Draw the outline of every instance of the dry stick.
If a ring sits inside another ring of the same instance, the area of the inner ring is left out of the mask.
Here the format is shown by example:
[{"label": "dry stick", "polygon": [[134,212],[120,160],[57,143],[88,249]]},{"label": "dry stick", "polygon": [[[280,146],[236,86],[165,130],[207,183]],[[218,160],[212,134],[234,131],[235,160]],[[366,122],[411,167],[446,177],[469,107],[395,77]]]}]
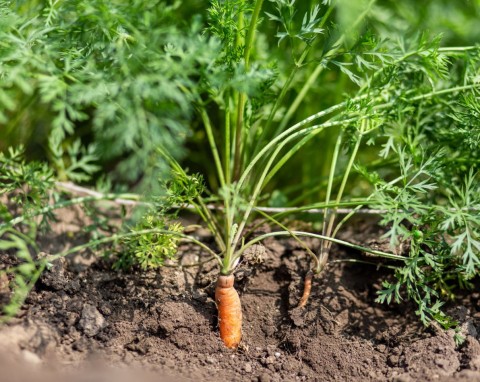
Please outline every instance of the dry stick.
[{"label": "dry stick", "polygon": [[[62,190],[77,194],[83,194],[87,195],[101,198],[107,195],[107,194],[87,188],[78,185],[72,182],[66,182],[58,181],[54,183],[56,187]],[[133,200],[122,198],[116,198],[107,201],[121,205],[144,206],[152,206],[152,203],[145,202],[138,200]],[[132,198],[140,199],[140,196],[135,194],[131,194]]]},{"label": "dry stick", "polygon": [[[131,200],[119,198],[111,200],[110,199],[100,199],[108,194],[103,193],[69,182],[60,182],[55,182],[57,187],[75,194],[84,194],[101,198],[97,200],[123,205],[142,206],[153,206],[153,203],[137,200]],[[268,213],[298,213],[298,212],[310,214],[324,214],[325,208],[305,208],[293,207],[267,207],[257,206],[253,209]],[[336,208],[336,214],[341,215],[346,215],[354,212],[360,215],[382,215],[389,211],[385,209],[365,208],[355,209],[357,208]],[[209,204],[204,207],[210,210],[221,211],[225,208],[217,205]],[[176,209],[183,208],[189,210],[195,210],[195,206],[188,204],[180,206],[173,206],[172,208]],[[468,211],[477,211],[477,208],[469,208]],[[450,211],[454,211],[457,209],[451,208]],[[140,198],[138,195],[132,194],[136,196]]]},{"label": "dry stick", "polygon": [[6,222],[0,223],[0,230],[7,228],[12,227],[23,222],[28,219],[48,213],[55,210],[75,205],[82,204],[89,202],[100,201],[108,201],[114,199],[116,195],[112,194],[101,194],[98,196],[85,196],[63,201],[56,204],[50,204],[32,213],[28,213],[23,215],[18,216]]},{"label": "dry stick", "polygon": [[[74,194],[83,194],[100,198],[105,197],[107,194],[84,187],[71,182],[63,182],[59,181],[54,184],[62,190],[70,192]],[[296,207],[262,207],[258,206],[254,208],[256,210],[268,213],[292,213],[299,212],[311,214],[322,214],[324,210],[323,208],[300,209]],[[104,200],[104,201],[121,205],[144,206],[153,206],[153,203],[145,202],[145,201],[117,198],[112,200]],[[360,214],[373,215],[383,214],[387,212],[387,210],[362,208],[356,211]],[[337,211],[338,214],[348,214],[350,213],[355,209],[349,208],[339,208]],[[183,208],[189,210],[195,210],[195,206],[188,204],[181,206],[172,206],[176,209]],[[215,205],[209,204],[204,206],[210,210],[222,210],[225,208]]]}]

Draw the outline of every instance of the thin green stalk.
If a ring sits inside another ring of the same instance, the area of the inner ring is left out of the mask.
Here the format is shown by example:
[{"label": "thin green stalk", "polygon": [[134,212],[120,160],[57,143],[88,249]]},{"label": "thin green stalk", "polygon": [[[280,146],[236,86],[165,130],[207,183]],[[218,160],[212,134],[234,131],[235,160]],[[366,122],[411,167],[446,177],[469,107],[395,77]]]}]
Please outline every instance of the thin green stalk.
[{"label": "thin green stalk", "polygon": [[75,253],[88,248],[92,248],[100,245],[116,241],[123,238],[139,236],[148,234],[153,233],[166,234],[180,237],[199,246],[213,256],[219,263],[221,266],[222,261],[219,255],[218,255],[211,249],[206,245],[190,236],[177,232],[167,230],[155,229],[146,229],[127,233],[115,234],[110,236],[95,240],[79,245],[56,254],[47,256],[46,260],[50,262],[54,261],[62,257],[64,257],[70,254]]},{"label": "thin green stalk", "polygon": [[[409,98],[404,99],[405,102],[413,102],[422,100],[430,98],[436,96],[444,94],[459,92],[466,90],[475,89],[480,88],[480,83],[474,83],[474,84],[459,86],[440,90],[436,90],[428,93],[421,94],[417,96]],[[380,110],[392,107],[399,101],[395,100],[393,101],[384,103],[373,106],[372,111]],[[365,98],[366,95],[352,99],[353,102],[361,99],[359,98]]]},{"label": "thin green stalk", "polygon": [[269,183],[270,181],[275,175],[284,165],[297,151],[313,138],[309,135],[303,138],[298,142],[290,149],[288,151],[277,163],[271,171],[270,171],[265,180],[265,184]]},{"label": "thin green stalk", "polygon": [[337,224],[331,236],[334,237],[336,237],[336,235],[340,229],[356,212],[364,206],[365,205],[357,205],[353,210],[343,217],[343,219],[338,223]]},{"label": "thin green stalk", "polygon": [[235,137],[234,160],[234,173],[233,177],[236,181],[239,178],[242,165],[242,152],[243,130],[243,117],[246,98],[245,92],[238,95],[237,114],[237,121],[235,129]]},{"label": "thin green stalk", "polygon": [[[360,201],[343,202],[337,205],[333,203],[329,204],[321,203],[312,204],[296,208],[288,208],[288,210],[276,213],[272,215],[273,219],[277,219],[286,215],[291,215],[297,213],[301,213],[313,209],[322,209],[334,207],[347,207],[362,206],[365,204],[365,200],[358,200]],[[268,219],[262,219],[253,226],[245,233],[244,237],[247,237],[259,227],[266,223]],[[257,212],[262,210],[254,207],[253,211]]]},{"label": "thin green stalk", "polygon": [[[336,199],[336,205],[340,202],[349,176],[361,142],[362,135],[360,134],[351,155],[346,169],[344,172],[342,181]],[[329,252],[331,245],[331,241],[322,241],[321,244],[319,256],[319,260],[314,271],[318,275],[323,269],[328,260]],[[337,141],[330,171],[326,202],[329,202],[335,169],[341,143],[342,134],[340,134]],[[333,237],[332,233],[334,222],[336,218],[336,209],[335,207],[328,220],[328,227],[327,224],[327,210],[325,210],[323,227],[322,228],[322,234],[326,236]],[[365,123],[363,119],[361,133],[363,133],[363,127]]]},{"label": "thin green stalk", "polygon": [[[453,93],[454,92],[458,92],[471,89],[480,88],[480,83],[474,83],[474,84],[459,86],[441,90],[434,91],[416,96],[417,97],[413,97],[408,101],[417,101],[443,94]],[[389,103],[389,107],[391,104],[393,103]]]},{"label": "thin green stalk", "polygon": [[250,56],[256,30],[256,26],[258,21],[260,12],[263,4],[263,0],[256,0],[255,5],[250,22],[250,24],[247,32],[245,48],[244,55],[245,67],[247,71],[249,69],[250,61]]},{"label": "thin green stalk", "polygon": [[[320,213],[320,210],[322,210],[334,207],[342,208],[355,207],[359,206],[361,207],[365,206],[366,200],[362,198],[357,199],[353,199],[347,202],[343,202],[336,204],[333,202],[326,204],[324,202],[311,204],[300,207],[294,207],[286,208],[282,211],[275,212],[272,216],[273,218],[277,219],[287,215],[291,215],[299,213],[311,213],[315,214]],[[253,232],[257,228],[266,222],[266,220],[259,220],[253,227],[249,229],[248,233]],[[254,207],[253,210],[254,212],[261,211],[265,212],[262,207]],[[249,234],[244,235],[248,236]]]},{"label": "thin green stalk", "polygon": [[[33,288],[42,274],[46,266],[46,262],[42,261],[39,265],[32,277],[28,282],[28,283],[24,289],[17,289],[14,293],[13,297],[15,304],[15,310],[13,314],[7,314],[3,317],[0,317],[0,324],[5,323],[9,320],[8,319],[15,315],[18,310],[24,303],[29,293]],[[22,293],[19,296],[18,293],[20,292]]]},{"label": "thin green stalk", "polygon": [[[305,119],[294,125],[280,134],[274,138],[266,145],[262,149],[251,161],[243,173],[238,183],[240,188],[243,184],[250,173],[259,160],[261,160],[267,152],[279,142],[283,140],[287,137],[294,133],[301,128],[315,120],[341,109],[347,104],[344,101],[343,103],[336,105],[324,110],[317,113]],[[354,118],[356,119],[347,120],[340,123],[336,122],[333,123],[332,126],[341,124],[342,123],[352,122],[358,119]],[[317,128],[324,125],[315,125],[316,129]]]},{"label": "thin green stalk", "polygon": [[296,235],[283,224],[276,219],[264,212],[260,210],[257,211],[263,216],[263,217],[277,225],[282,229],[290,233],[294,240],[302,246],[310,256],[314,262],[318,262],[318,259],[314,252]]},{"label": "thin green stalk", "polygon": [[235,43],[235,47],[238,49],[240,47],[244,44],[243,30],[245,25],[244,21],[245,17],[244,12],[245,1],[242,1],[240,5],[239,6],[240,12],[239,10],[237,25],[237,34]]},{"label": "thin green stalk", "polygon": [[464,46],[462,47],[441,47],[437,49],[440,52],[453,52],[464,51],[477,50],[480,48],[477,46]]},{"label": "thin green stalk", "polygon": [[[349,201],[337,203],[333,202],[326,204],[325,202],[315,203],[298,207],[285,208],[285,210],[278,212],[272,216],[276,217],[284,215],[288,215],[297,213],[308,212],[314,210],[322,210],[326,208],[334,208],[332,207],[344,208],[360,206],[364,206],[366,203],[366,198],[356,198]],[[265,212],[265,209],[261,207],[257,207],[253,210],[261,210]]]},{"label": "thin green stalk", "polygon": [[214,216],[208,209],[200,197],[197,199],[198,205],[194,204],[195,209],[201,218],[207,225],[214,237],[215,241],[222,252],[226,250],[226,245],[224,241],[219,228],[218,223]]},{"label": "thin green stalk", "polygon": [[[242,232],[247,222],[251,212],[261,191],[265,184],[265,179],[276,157],[286,144],[300,136],[306,134],[310,134],[314,131],[317,133],[326,128],[339,123],[345,123],[345,121],[340,122],[334,122],[313,126],[302,131],[294,133],[289,136],[280,143],[271,155],[260,177],[256,182],[256,185],[242,219],[234,239],[233,246],[235,247],[238,243],[242,234]],[[239,186],[242,184],[240,179]]]},{"label": "thin green stalk", "polygon": [[[337,138],[331,163],[328,181],[327,185],[327,189],[325,203],[328,204],[330,200],[333,184],[334,177],[340,150],[343,135],[341,131]],[[328,259],[328,252],[327,243],[325,240],[321,240],[320,253],[318,254],[318,258],[315,265],[312,270],[315,274],[319,274],[325,266]],[[329,210],[325,208],[324,213],[324,217],[322,227],[322,235],[331,236],[328,230],[327,225],[327,221]],[[334,213],[331,213],[330,220],[334,219]],[[336,204],[338,204],[340,200],[336,200]]]},{"label": "thin green stalk", "polygon": [[231,261],[232,257],[231,249],[228,249],[225,253],[222,260],[220,273],[223,275],[230,275],[232,271]]},{"label": "thin green stalk", "polygon": [[[246,94],[242,92],[238,95],[237,114],[237,119],[235,135],[234,171],[234,180],[239,178],[242,165],[242,152],[243,148],[242,146],[243,138],[244,112],[246,101]],[[259,16],[263,4],[263,0],[256,0],[254,8],[248,29],[246,39],[244,51],[244,57],[245,71],[248,72],[250,65],[250,57]]]},{"label": "thin green stalk", "polygon": [[[333,185],[334,178],[337,162],[339,155],[342,138],[343,134],[341,132],[337,138],[331,163],[328,181],[327,185],[327,189],[325,201],[325,204],[329,204],[330,202],[331,193]],[[326,235],[326,226],[328,211],[328,209],[325,209],[324,216],[324,221],[322,230],[322,234]]]},{"label": "thin green stalk", "polygon": [[[309,189],[296,198],[290,201],[289,204],[294,206],[299,204],[309,196],[315,194],[319,191],[324,189],[328,184],[328,180],[324,180],[316,185],[315,187],[311,186],[310,183],[306,185],[301,184],[291,188],[291,192],[295,191],[298,189],[308,188]],[[391,165],[396,163],[394,157],[387,160],[382,158],[370,163],[369,165],[365,166],[367,170],[373,169],[380,168]],[[341,181],[341,177],[337,175],[334,179],[333,184],[337,183],[337,182]]]},{"label": "thin green stalk", "polygon": [[[343,195],[346,185],[349,176],[355,159],[358,152],[361,142],[362,134],[360,134],[357,140],[351,155],[346,170],[345,168],[344,174],[336,199],[336,203],[339,203]],[[327,237],[331,235],[333,229],[333,225],[336,217],[335,208],[330,217],[328,227],[326,233]],[[327,252],[331,245],[331,244],[326,246]],[[362,124],[366,121],[362,121]]]},{"label": "thin green stalk", "polygon": [[205,129],[214,160],[218,175],[221,186],[224,187],[225,185],[224,171],[223,170],[222,165],[217,147],[214,136],[211,123],[207,113],[205,109],[201,107],[200,113]]},{"label": "thin green stalk", "polygon": [[228,275],[231,269],[230,264],[233,249],[232,248],[233,223],[234,219],[235,209],[236,208],[235,203],[230,204],[230,189],[223,191],[226,193],[228,193],[224,199],[225,208],[226,210],[224,216],[226,217],[225,226],[225,239],[226,241],[225,246],[225,250],[222,263],[221,272],[224,275]]},{"label": "thin green stalk", "polygon": [[[323,124],[309,127],[299,132],[293,133],[280,143],[270,157],[264,168],[264,170],[260,177],[256,182],[256,185],[242,219],[240,223],[232,245],[232,247],[236,247],[240,239],[243,230],[247,222],[251,212],[261,191],[265,184],[265,179],[276,157],[286,144],[295,139],[303,135],[310,134],[313,132],[318,133],[325,128],[351,122],[349,119],[344,121],[327,122]],[[243,177],[239,182],[239,186],[241,186]],[[360,119],[366,118],[364,116]],[[270,144],[275,141],[274,139]]]},{"label": "thin green stalk", "polygon": [[[398,255],[381,251],[376,250],[369,248],[357,245],[338,239],[318,234],[300,231],[291,231],[294,235],[300,236],[311,237],[329,241],[333,243],[339,244],[350,248],[372,254],[386,259],[402,261],[406,261],[408,258]],[[267,238],[272,237],[291,236],[291,233],[287,231],[278,231],[261,235],[251,240],[242,246],[238,252],[236,256],[240,256],[246,249],[259,242]]]},{"label": "thin green stalk", "polygon": [[225,111],[225,133],[224,152],[225,174],[225,180],[226,184],[231,184],[231,165],[232,161],[231,154],[231,123],[230,102],[230,98],[227,91],[227,103]]}]

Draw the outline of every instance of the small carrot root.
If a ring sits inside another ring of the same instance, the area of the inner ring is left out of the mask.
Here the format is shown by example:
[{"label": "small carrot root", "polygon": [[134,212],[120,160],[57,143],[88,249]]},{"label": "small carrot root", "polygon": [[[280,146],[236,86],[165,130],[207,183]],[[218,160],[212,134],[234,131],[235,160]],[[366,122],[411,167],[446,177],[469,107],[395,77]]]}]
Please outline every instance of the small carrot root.
[{"label": "small carrot root", "polygon": [[241,340],[242,334],[242,312],[240,299],[238,294],[234,287],[234,275],[220,275],[218,278],[215,291],[215,300],[217,305],[220,336],[226,347],[233,349],[237,348]]},{"label": "small carrot root", "polygon": [[304,288],[303,293],[298,305],[298,308],[301,308],[305,306],[310,296],[312,286],[312,282],[314,275],[314,274],[311,270],[306,274],[304,282]]}]

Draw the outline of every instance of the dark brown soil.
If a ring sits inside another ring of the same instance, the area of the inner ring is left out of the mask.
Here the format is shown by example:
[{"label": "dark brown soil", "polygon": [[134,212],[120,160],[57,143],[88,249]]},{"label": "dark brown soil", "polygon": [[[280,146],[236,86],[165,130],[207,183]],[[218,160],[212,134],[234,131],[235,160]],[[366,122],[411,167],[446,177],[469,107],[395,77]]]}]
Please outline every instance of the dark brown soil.
[{"label": "dark brown soil", "polygon": [[[28,298],[19,316],[0,329],[0,358],[3,362],[1,381],[13,381],[13,375],[30,369],[38,370],[54,369],[55,374],[68,371],[83,377],[86,369],[108,374],[113,380],[158,380],[159,375],[177,380],[218,381],[480,381],[480,345],[477,339],[477,327],[480,323],[477,293],[470,294],[450,307],[450,313],[460,320],[467,341],[458,348],[453,341],[453,333],[421,326],[410,304],[386,306],[374,302],[381,281],[389,276],[389,271],[374,265],[343,262],[331,264],[321,277],[314,280],[311,298],[305,309],[294,309],[301,294],[302,279],[308,268],[306,253],[293,241],[268,240],[247,254],[237,274],[237,285],[243,305],[243,340],[239,350],[231,351],[224,348],[218,336],[215,305],[213,300],[214,284],[218,270],[212,262],[201,268],[163,268],[155,272],[135,270],[128,272],[112,271],[110,260],[82,254],[58,261],[53,268],[45,273]],[[43,237],[43,250],[51,253],[82,238],[74,214],[65,212],[61,230]],[[370,244],[378,237],[378,227],[358,222],[343,233],[343,238]],[[362,254],[335,247],[332,259],[362,258]],[[184,265],[202,255],[193,247],[183,245]],[[9,255],[3,254],[0,261],[6,262]]]}]

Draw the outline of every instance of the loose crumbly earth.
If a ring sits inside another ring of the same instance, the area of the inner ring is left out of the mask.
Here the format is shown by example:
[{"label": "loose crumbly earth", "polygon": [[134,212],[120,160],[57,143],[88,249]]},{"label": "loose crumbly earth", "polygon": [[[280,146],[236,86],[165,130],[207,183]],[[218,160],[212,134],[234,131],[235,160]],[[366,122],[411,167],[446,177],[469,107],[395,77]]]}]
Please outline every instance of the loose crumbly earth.
[{"label": "loose crumbly earth", "polygon": [[[456,348],[452,333],[420,326],[412,305],[380,305],[374,302],[381,280],[391,276],[388,270],[374,265],[343,262],[332,263],[320,278],[314,279],[311,298],[305,309],[294,309],[301,294],[302,279],[308,268],[308,260],[304,251],[295,241],[271,239],[247,253],[237,273],[237,285],[243,306],[243,342],[237,351],[226,350],[219,339],[213,295],[218,268],[211,262],[200,268],[163,268],[157,271],[144,272],[138,269],[127,272],[112,271],[111,260],[98,258],[87,252],[59,260],[52,269],[46,272],[31,293],[18,317],[0,328],[0,368],[4,382],[30,375],[38,381],[40,375],[48,375],[49,382],[68,371],[71,381],[84,380],[93,372],[116,380],[134,380],[260,381],[480,381],[480,347],[476,330],[480,324],[479,293],[475,292],[464,296],[449,307],[449,312],[461,321],[466,342]],[[82,217],[70,211],[64,211],[54,231],[42,238],[42,249],[50,254],[81,241],[85,238],[80,231]],[[342,238],[372,246],[380,244],[378,227],[358,221],[343,232]],[[183,264],[193,263],[204,255],[194,247],[186,244],[181,247]],[[331,260],[362,258],[362,254],[334,246]],[[0,303],[8,297],[8,287],[0,279]],[[12,260],[8,253],[0,253],[0,265]],[[208,244],[212,239],[202,230],[197,235]],[[378,263],[376,258],[363,258],[371,262]],[[313,248],[319,243],[308,241]]]}]

